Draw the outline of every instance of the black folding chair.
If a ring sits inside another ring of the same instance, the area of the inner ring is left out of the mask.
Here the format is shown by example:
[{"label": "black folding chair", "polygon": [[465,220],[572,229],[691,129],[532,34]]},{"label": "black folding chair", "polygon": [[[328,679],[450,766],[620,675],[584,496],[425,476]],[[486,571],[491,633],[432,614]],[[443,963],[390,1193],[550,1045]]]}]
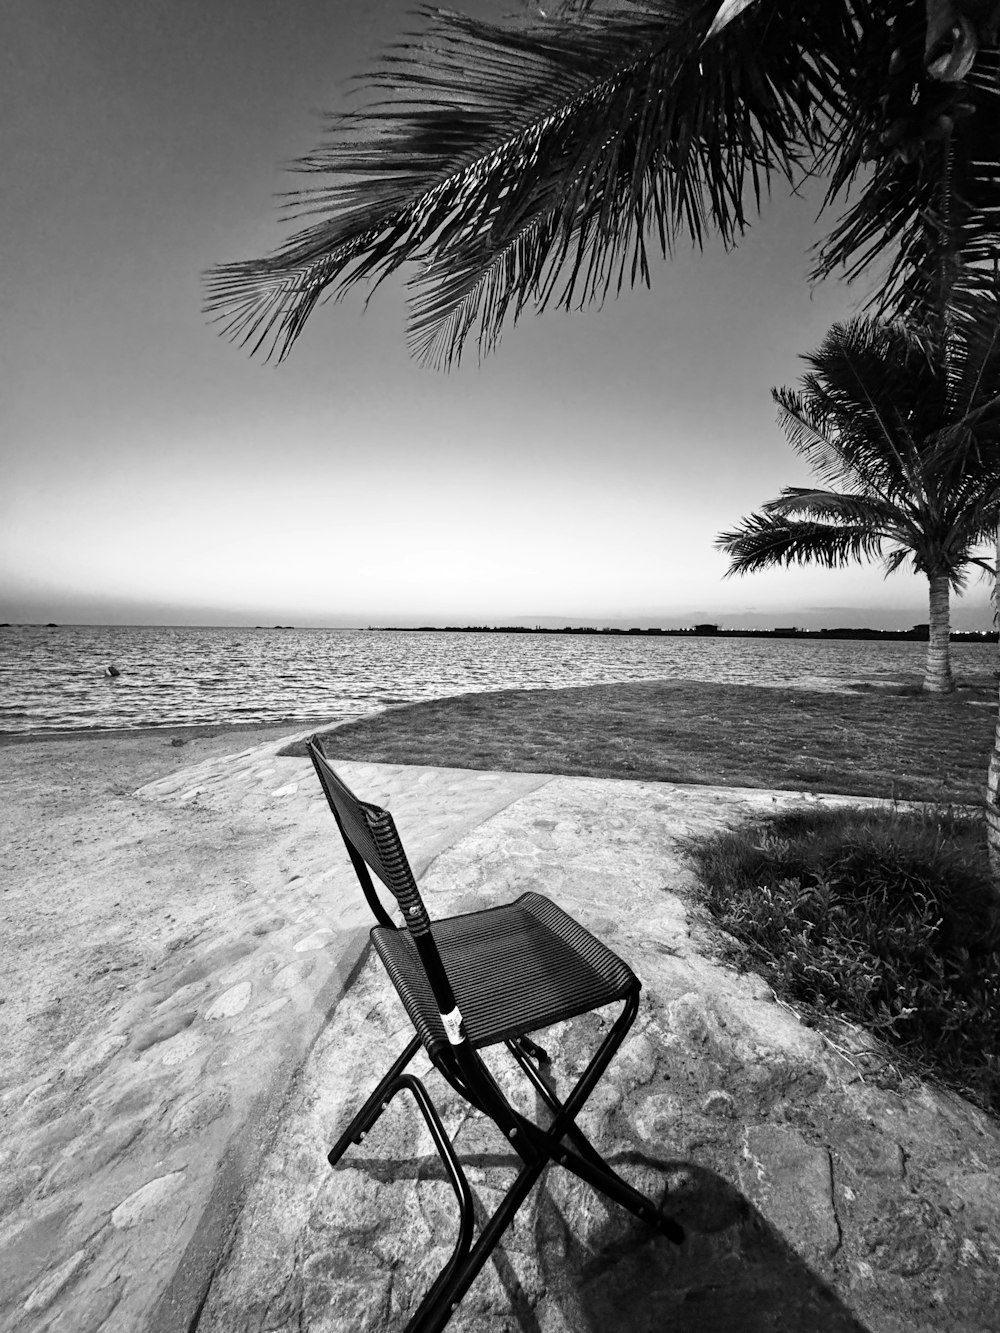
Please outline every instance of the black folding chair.
[{"label": "black folding chair", "polygon": [[[356,798],[335,773],[318,736],[306,744],[366,897],[379,923],[371,932],[373,944],[414,1025],[415,1034],[327,1156],[335,1166],[351,1143],[361,1143],[396,1094],[407,1089],[413,1096],[433,1138],[459,1203],[459,1229],[454,1251],[407,1326],[407,1333],[434,1333],[445,1325],[547,1164],[558,1163],[679,1244],[684,1230],[612,1170],[574,1121],[636,1018],[640,983],[625,963],[550,900],[529,890],[512,903],[430,922],[390,813]],[[511,1188],[473,1245],[474,1201],[463,1170],[424,1084],[405,1070],[422,1044],[437,1070],[462,1097],[494,1121],[523,1162]],[[620,1000],[623,1008],[565,1102],[558,1099],[536,1069],[550,1057],[527,1035]],[[478,1051],[503,1042],[554,1117],[547,1129],[536,1124],[511,1106]],[[395,896],[406,926],[397,930],[377,895],[369,868]]]}]

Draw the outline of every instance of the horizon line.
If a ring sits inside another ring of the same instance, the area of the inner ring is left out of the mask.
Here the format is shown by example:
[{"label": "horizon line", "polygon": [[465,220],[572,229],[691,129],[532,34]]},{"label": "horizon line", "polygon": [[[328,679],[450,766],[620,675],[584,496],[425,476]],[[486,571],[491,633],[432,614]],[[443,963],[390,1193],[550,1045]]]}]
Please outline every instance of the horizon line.
[{"label": "horizon line", "polygon": [[[661,624],[631,625],[601,623],[584,621],[559,625],[526,624],[515,620],[504,623],[430,624],[363,624],[337,625],[313,624],[268,624],[245,622],[64,621],[2,621],[0,628],[200,629],[215,630],[364,632],[563,633],[570,632],[656,634],[672,635],[702,632],[699,637],[730,634],[789,634],[815,635],[839,633],[910,634],[928,628],[928,622],[917,622],[908,628],[889,628],[870,625],[830,625],[814,628],[801,625],[742,625],[700,620],[679,625],[665,626]],[[986,629],[961,629],[951,626],[950,633],[965,635],[986,635],[998,633],[996,625]]]}]

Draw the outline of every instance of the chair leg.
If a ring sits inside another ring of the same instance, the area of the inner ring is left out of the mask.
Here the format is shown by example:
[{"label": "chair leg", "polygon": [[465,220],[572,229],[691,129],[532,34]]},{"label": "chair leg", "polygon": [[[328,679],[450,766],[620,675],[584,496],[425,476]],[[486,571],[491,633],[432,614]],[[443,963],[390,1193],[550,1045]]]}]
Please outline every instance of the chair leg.
[{"label": "chair leg", "polygon": [[[453,1068],[439,1064],[439,1071],[474,1105],[491,1117],[507,1134],[524,1163],[506,1195],[471,1245],[474,1215],[471,1192],[458,1159],[422,1082],[403,1071],[421,1044],[414,1038],[359,1112],[329,1157],[333,1164],[352,1141],[360,1142],[396,1094],[405,1089],[412,1093],[432,1135],[459,1203],[459,1234],[451,1256],[407,1325],[406,1333],[442,1333],[455,1309],[485,1264],[535,1183],[552,1161],[564,1167],[679,1244],[685,1236],[681,1227],[611,1169],[574,1121],[633,1023],[638,1007],[638,992],[632,995],[564,1103],[543,1082],[529,1060],[547,1061],[547,1054],[529,1039],[515,1038],[506,1044],[554,1115],[547,1131],[513,1110],[478,1056],[472,1065],[462,1058]],[[564,1137],[575,1146],[564,1146]]]},{"label": "chair leg", "polygon": [[407,1327],[407,1333],[424,1327],[426,1320],[437,1310],[445,1311],[444,1322],[433,1326],[443,1328],[453,1308],[450,1291],[469,1253],[474,1229],[474,1201],[467,1179],[434,1105],[421,1081],[412,1075],[402,1072],[421,1044],[416,1037],[406,1048],[380,1083],[328,1156],[333,1166],[352,1141],[359,1144],[399,1093],[406,1091],[411,1093],[428,1127],[457,1199],[459,1207],[459,1230],[452,1253],[425,1296]]},{"label": "chair leg", "polygon": [[412,1093],[430,1131],[440,1157],[444,1164],[459,1205],[459,1231],[452,1254],[427,1293],[407,1327],[407,1333],[419,1327],[423,1311],[435,1308],[439,1303],[447,1306],[449,1317],[452,1308],[451,1301],[446,1295],[469,1252],[474,1226],[474,1202],[467,1179],[434,1105],[421,1082],[411,1075],[403,1074],[398,1079],[388,1099],[405,1089]]},{"label": "chair leg", "polygon": [[511,1039],[505,1043],[512,1052],[520,1059],[518,1052],[542,1064],[547,1064],[551,1062],[551,1057],[547,1051],[525,1035],[522,1035]]},{"label": "chair leg", "polygon": [[414,1036],[358,1112],[328,1154],[328,1160],[331,1166],[335,1166],[350,1145],[359,1143],[378,1118],[384,1108],[390,1086],[396,1081],[421,1047],[420,1038]]},{"label": "chair leg", "polygon": [[[549,1087],[541,1078],[530,1062],[523,1057],[523,1053],[511,1043],[507,1043],[511,1052],[525,1074],[549,1109],[553,1116],[561,1114],[564,1108],[563,1104]],[[589,1158],[601,1167],[605,1161],[575,1123],[571,1121],[567,1123],[565,1134],[574,1144],[581,1155]]]},{"label": "chair leg", "polygon": [[[476,1243],[455,1268],[449,1282],[438,1282],[407,1326],[406,1333],[441,1333],[463,1297],[494,1250],[530,1191],[553,1158],[542,1157],[525,1164],[493,1215],[482,1229]],[[592,1185],[664,1232],[671,1240],[683,1241],[683,1230],[673,1221],[660,1215],[654,1204],[629,1186],[606,1167],[598,1171],[572,1153],[573,1160],[560,1162],[572,1170],[579,1163],[584,1169],[577,1172]]]},{"label": "chair leg", "polygon": [[[610,1166],[576,1123],[570,1120],[565,1123],[564,1137],[572,1143],[575,1151],[556,1144],[551,1151],[552,1159],[610,1197],[643,1220],[658,1227],[672,1240],[679,1243],[683,1240],[683,1230],[675,1221],[661,1213],[651,1201],[628,1185]],[[554,1116],[559,1116],[565,1110],[563,1104],[540,1078],[534,1068],[512,1047],[512,1052],[526,1075]]]},{"label": "chair leg", "polygon": [[524,1164],[507,1194],[482,1230],[475,1244],[454,1271],[448,1284],[429,1294],[407,1327],[405,1333],[442,1333],[462,1298],[485,1264],[533,1186],[549,1162],[543,1159]]},{"label": "chair leg", "polygon": [[551,1155],[544,1153],[523,1166],[504,1199],[481,1231],[476,1243],[462,1260],[456,1265],[448,1283],[439,1279],[407,1327],[406,1333],[440,1333],[497,1245],[530,1191],[551,1161],[555,1161],[573,1171],[595,1188],[662,1231],[677,1244],[684,1239],[683,1229],[675,1222],[661,1215],[655,1205],[621,1179],[603,1161],[600,1169],[557,1144]]},{"label": "chair leg", "polygon": [[[631,1026],[637,1007],[637,996],[628,1002],[565,1103],[560,1101],[513,1043],[507,1043],[521,1068],[554,1116],[553,1121],[546,1132],[525,1118],[524,1131],[540,1151],[649,1224],[655,1227],[676,1244],[684,1240],[684,1229],[672,1218],[662,1213],[652,1201],[631,1186],[613,1170],[575,1122],[575,1117]],[[561,1141],[565,1137],[573,1144],[573,1148],[566,1148]]]},{"label": "chair leg", "polygon": [[670,1216],[661,1212],[654,1202],[632,1187],[605,1162],[596,1163],[570,1149],[558,1148],[553,1152],[552,1160],[580,1178],[649,1225],[657,1229],[675,1244],[683,1243],[685,1235],[683,1227]]}]

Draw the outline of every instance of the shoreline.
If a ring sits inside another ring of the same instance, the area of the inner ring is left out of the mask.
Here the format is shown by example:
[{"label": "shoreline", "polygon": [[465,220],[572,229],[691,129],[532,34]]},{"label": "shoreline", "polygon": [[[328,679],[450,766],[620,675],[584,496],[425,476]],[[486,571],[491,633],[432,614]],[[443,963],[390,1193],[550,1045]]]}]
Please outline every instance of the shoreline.
[{"label": "shoreline", "polygon": [[181,733],[188,739],[214,739],[229,734],[261,734],[262,740],[284,734],[291,734],[313,728],[330,728],[356,719],[361,714],[351,714],[340,718],[318,717],[311,719],[292,719],[264,722],[185,722],[154,724],[132,727],[57,728],[22,732],[0,732],[0,748],[36,741],[90,741],[106,739],[154,738],[167,734]]}]

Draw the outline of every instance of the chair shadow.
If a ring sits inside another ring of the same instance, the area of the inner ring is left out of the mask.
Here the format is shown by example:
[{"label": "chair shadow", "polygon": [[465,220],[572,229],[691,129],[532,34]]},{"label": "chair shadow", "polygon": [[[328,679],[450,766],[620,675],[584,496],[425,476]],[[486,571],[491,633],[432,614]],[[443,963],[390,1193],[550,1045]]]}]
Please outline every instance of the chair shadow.
[{"label": "chair shadow", "polygon": [[[580,1236],[579,1217],[568,1217],[566,1181],[572,1179],[557,1166],[548,1166],[538,1185],[533,1242],[545,1301],[558,1307],[564,1324],[582,1333],[770,1333],[870,1333],[824,1279],[818,1275],[748,1199],[721,1175],[695,1163],[660,1159],[632,1149],[606,1157],[609,1165],[626,1176],[653,1172],[668,1183],[658,1203],[685,1227],[686,1239],[680,1247],[609,1201]],[[524,1333],[544,1333],[537,1289],[527,1291],[512,1260],[508,1233],[489,1258],[509,1303],[513,1327]],[[351,1164],[380,1182],[448,1180],[440,1161],[434,1154],[404,1159],[354,1157]],[[510,1152],[459,1152],[461,1162],[471,1175],[516,1168],[517,1160]],[[478,1227],[491,1213],[473,1183]],[[465,1326],[461,1305],[452,1320],[457,1331]],[[574,1179],[570,1189],[600,1197]],[[467,1327],[475,1328],[477,1315],[471,1314]]]}]

